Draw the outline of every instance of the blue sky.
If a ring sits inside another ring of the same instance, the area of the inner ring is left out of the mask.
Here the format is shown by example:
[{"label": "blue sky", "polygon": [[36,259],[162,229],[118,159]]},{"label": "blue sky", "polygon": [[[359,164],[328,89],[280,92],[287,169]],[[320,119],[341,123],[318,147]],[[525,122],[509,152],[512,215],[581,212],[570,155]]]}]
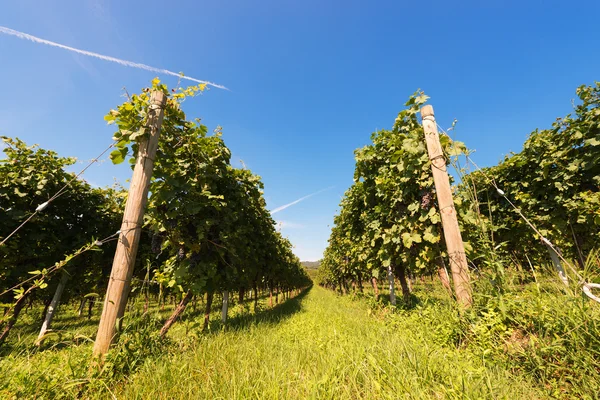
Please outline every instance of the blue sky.
[{"label": "blue sky", "polygon": [[[240,159],[254,172],[262,176],[269,208],[275,209],[310,194],[322,191],[273,215],[282,225],[282,232],[292,240],[300,259],[317,260],[325,247],[332,219],[344,190],[352,183],[354,149],[368,143],[371,131],[390,127],[407,97],[420,87],[431,97],[439,124],[448,127],[455,117],[459,122],[455,136],[477,151],[473,157],[481,166],[494,164],[510,151],[518,151],[531,130],[548,127],[556,117],[569,113],[576,86],[600,80],[600,2],[502,1],[425,2],[381,1],[180,1],[176,2],[87,0],[53,2],[22,0],[0,4],[0,25],[73,47],[170,70],[225,85],[230,91],[214,89],[184,104],[188,117],[200,117],[211,130],[220,124],[237,166]],[[0,76],[2,92],[0,99],[0,135],[14,136],[83,160],[92,159],[110,143],[112,131],[101,118],[109,109],[122,102],[122,88],[135,93],[157,75],[0,34]],[[84,178],[98,186],[124,181],[131,175],[127,166],[103,162],[87,171]],[[168,85],[175,85],[177,78],[160,76]]]}]

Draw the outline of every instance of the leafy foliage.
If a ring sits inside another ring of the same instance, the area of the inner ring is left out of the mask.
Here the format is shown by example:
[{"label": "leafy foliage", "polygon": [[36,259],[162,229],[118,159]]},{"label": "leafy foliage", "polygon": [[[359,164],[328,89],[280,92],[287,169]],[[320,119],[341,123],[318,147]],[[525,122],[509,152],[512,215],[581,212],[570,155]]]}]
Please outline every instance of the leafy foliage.
[{"label": "leafy foliage", "polygon": [[[600,245],[600,151],[600,82],[593,86],[582,86],[577,89],[580,102],[575,108],[575,115],[557,119],[551,129],[534,131],[525,143],[522,152],[510,155],[498,165],[469,173],[457,163],[459,156],[471,154],[463,143],[451,140],[447,135],[440,135],[440,141],[448,160],[456,164],[462,179],[454,194],[467,253],[477,270],[486,274],[495,292],[502,293],[505,282],[505,270],[512,265],[545,265],[549,260],[547,249],[518,212],[494,186],[500,187],[522,213],[530,219],[542,235],[557,245],[566,257],[579,261],[581,270],[587,255]],[[418,108],[426,101],[426,95],[416,92],[406,104],[407,108],[400,112],[392,130],[383,130],[372,134],[372,144],[356,151],[355,181],[340,204],[340,212],[335,218],[329,243],[319,275],[322,285],[333,287],[362,275],[377,278],[382,274],[382,267],[396,266],[396,270],[408,269],[413,276],[432,271],[443,252],[440,222],[422,129],[417,119]]]},{"label": "leafy foliage", "polygon": [[[391,130],[382,130],[371,134],[372,144],[355,151],[356,165],[353,185],[346,193],[340,205],[341,211],[334,219],[334,225],[321,269],[321,282],[332,287],[340,280],[353,279],[362,275],[377,278],[382,275],[383,269],[393,265],[403,275],[407,270],[414,274],[430,273],[434,267],[436,258],[440,257],[441,219],[436,206],[431,166],[425,143],[423,129],[417,118],[420,107],[426,102],[427,98],[422,92],[416,92],[405,104],[407,108],[400,112]],[[463,147],[462,143],[450,141],[447,136],[443,136],[441,142],[444,149],[456,153]]]},{"label": "leafy foliage", "polygon": [[146,135],[145,128],[151,92],[155,90],[163,91],[167,99],[151,185],[145,226],[151,230],[160,246],[161,263],[155,269],[155,277],[161,284],[179,291],[199,294],[269,285],[290,289],[309,285],[309,280],[298,259],[293,254],[290,242],[282,238],[276,230],[262,194],[263,185],[259,177],[244,169],[235,169],[230,163],[231,153],[223,141],[220,127],[211,136],[200,120],[188,121],[180,105],[186,98],[203,92],[205,88],[203,84],[189,88],[170,91],[156,78],[153,85],[109,113],[105,118],[110,123],[115,123],[119,129],[114,136],[117,149],[110,155],[114,163],[123,162],[130,153],[130,163],[134,162],[138,149],[138,142]]},{"label": "leafy foliage", "polygon": [[[106,237],[118,229],[118,217],[121,204],[113,189],[93,188],[85,182],[75,177],[65,169],[74,163],[76,159],[60,157],[55,152],[28,145],[19,139],[3,137],[5,158],[0,159],[0,212],[4,216],[0,221],[0,239],[5,238],[35,211],[36,207],[47,201],[68,183],[68,189],[22,227],[0,247],[0,295],[0,301],[12,307],[13,297],[17,300],[24,296],[36,295],[41,298],[52,297],[52,290],[37,294],[34,289],[54,288],[57,281],[49,271],[56,271],[64,267],[70,275],[80,281],[77,290],[82,291],[90,290],[103,274],[102,266],[112,257],[111,245],[105,246],[104,251],[87,253],[72,260],[69,256],[77,249],[92,242],[94,238]],[[14,293],[8,290],[27,280],[32,282],[17,287]],[[57,263],[64,259],[59,268]]]},{"label": "leafy foliage", "polygon": [[[491,184],[491,179],[537,228],[542,235],[556,244],[566,258],[577,260],[583,270],[584,260],[593,249],[600,246],[600,82],[594,86],[581,86],[577,90],[580,102],[575,108],[575,114],[556,119],[551,129],[532,131],[521,152],[508,156],[496,166],[473,172],[464,177],[459,193],[465,203],[463,209],[479,214],[481,230],[466,233],[474,243],[482,244],[481,229],[487,232],[483,240],[492,240],[500,257],[505,260],[512,259],[525,266],[531,262],[539,267],[548,261],[547,250],[540,240],[518,213]],[[483,256],[474,261],[479,265],[486,265]]]}]

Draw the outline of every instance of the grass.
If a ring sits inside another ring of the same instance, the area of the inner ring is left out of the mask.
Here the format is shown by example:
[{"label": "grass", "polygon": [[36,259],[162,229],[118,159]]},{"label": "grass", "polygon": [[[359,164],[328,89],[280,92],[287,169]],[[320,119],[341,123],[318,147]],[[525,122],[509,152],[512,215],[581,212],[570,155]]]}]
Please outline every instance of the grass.
[{"label": "grass", "polygon": [[116,397],[169,399],[176,398],[245,399],[250,398],[285,399],[325,398],[338,399],[367,398],[379,399],[414,398],[513,398],[534,397],[540,395],[528,382],[492,365],[469,353],[452,347],[444,347],[426,340],[421,332],[403,332],[384,318],[375,318],[367,304],[340,297],[316,286],[303,297],[293,300],[282,308],[279,318],[259,321],[247,327],[207,337],[184,353],[175,353],[159,364],[147,364],[115,389]]},{"label": "grass", "polygon": [[[598,308],[580,299],[563,295],[551,285],[539,292],[536,285],[527,285],[501,297],[487,298],[478,297],[473,312],[460,316],[437,282],[420,282],[414,287],[415,303],[408,309],[393,309],[383,301],[377,302],[369,295],[341,296],[317,286],[269,310],[265,298],[261,299],[259,312],[255,315],[246,304],[232,306],[227,328],[215,321],[208,333],[200,333],[201,311],[191,312],[169,332],[170,341],[162,343],[155,337],[159,322],[170,312],[152,308],[152,318],[141,318],[135,311],[130,318],[132,324],[124,329],[117,348],[110,353],[104,372],[90,375],[88,364],[92,344],[81,336],[93,336],[97,318],[81,321],[74,316],[74,307],[66,307],[57,318],[55,328],[69,330],[61,338],[50,338],[41,352],[32,348],[36,331],[25,326],[31,321],[24,320],[0,360],[0,398],[73,398],[182,399],[195,398],[228,399],[266,398],[271,399],[424,399],[447,398],[478,399],[595,398],[600,380],[598,330]],[[218,311],[216,306],[211,317],[218,322]],[[37,311],[27,316],[39,318]]]}]

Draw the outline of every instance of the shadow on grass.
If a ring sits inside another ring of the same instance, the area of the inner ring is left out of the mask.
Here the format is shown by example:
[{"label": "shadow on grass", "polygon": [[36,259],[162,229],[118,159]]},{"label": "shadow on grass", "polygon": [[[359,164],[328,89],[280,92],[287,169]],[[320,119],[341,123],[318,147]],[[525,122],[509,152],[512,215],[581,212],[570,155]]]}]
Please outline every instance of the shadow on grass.
[{"label": "shadow on grass", "polygon": [[[302,302],[313,286],[306,289],[296,296],[281,302],[272,308],[259,308],[265,304],[260,302],[258,312],[249,311],[253,308],[253,300],[248,300],[242,304],[238,303],[228,311],[243,309],[239,314],[229,317],[224,325],[220,318],[220,312],[216,319],[213,312],[222,310],[220,306],[213,306],[211,310],[211,319],[208,330],[204,334],[214,334],[224,331],[241,330],[261,324],[268,324],[272,325],[282,322],[302,309]],[[196,320],[204,315],[203,311],[197,310],[184,316],[181,322]]]},{"label": "shadow on grass", "polygon": [[59,350],[74,345],[78,345],[91,341],[95,336],[95,330],[99,322],[98,318],[89,320],[86,318],[73,322],[69,323],[59,320],[55,322],[47,334],[47,338],[40,347],[34,345],[40,329],[41,324],[24,325],[16,327],[7,340],[0,348],[0,357],[26,352],[34,353],[54,349]]},{"label": "shadow on grass", "polygon": [[[35,353],[50,350],[60,350],[73,345],[77,346],[87,342],[93,341],[96,335],[103,304],[96,305],[92,317],[88,318],[87,313],[80,317],[70,310],[73,308],[67,305],[60,305],[53,321],[48,337],[40,347],[34,345],[43,322],[37,318],[38,313],[24,313],[11,332],[6,342],[0,348],[0,358],[10,354]],[[155,310],[151,310],[156,314],[161,314],[160,319],[168,317],[171,310],[159,311],[157,306]],[[129,311],[127,315],[135,315],[137,310]]]},{"label": "shadow on grass", "polygon": [[[90,320],[86,316],[80,317],[70,314],[65,315],[59,313],[55,319],[52,327],[53,335],[38,348],[33,345],[41,324],[27,318],[19,322],[6,343],[0,347],[0,358],[9,354],[34,352],[65,349],[71,346],[82,344],[94,339],[99,321],[99,315],[94,315]],[[302,309],[301,303],[312,287],[309,287],[295,297],[282,301],[271,308],[263,308],[265,303],[259,300],[259,308],[257,312],[253,312],[253,300],[249,299],[241,304],[237,303],[229,308],[231,313],[234,309],[239,313],[228,318],[224,326],[220,319],[221,304],[214,304],[211,310],[211,320],[208,331],[203,334],[215,334],[227,330],[241,330],[257,324],[276,324],[288,318]],[[204,307],[200,306],[194,311],[188,310],[177,324],[195,321],[197,326],[201,326],[202,318],[204,314]],[[155,323],[160,327],[172,311],[170,306],[160,311],[158,307],[151,307],[149,314],[156,318]],[[263,296],[258,299],[264,301],[269,295]],[[130,316],[136,312],[128,313]]]},{"label": "shadow on grass", "polygon": [[421,308],[428,307],[433,307],[451,304],[454,302],[453,298],[445,291],[440,288],[435,284],[427,282],[427,283],[421,282],[413,285],[413,290],[410,294],[408,299],[405,300],[401,291],[396,291],[396,304],[394,307],[390,301],[389,292],[385,289],[380,290],[376,297],[372,290],[365,289],[364,292],[354,292],[344,295],[338,291],[334,291],[337,295],[361,301],[367,301],[373,308],[384,307],[393,307],[397,310],[410,311]]},{"label": "shadow on grass", "polygon": [[[385,293],[381,293],[377,296],[371,293],[362,293],[358,292],[345,295],[336,292],[337,295],[344,297],[348,297],[354,300],[364,301],[366,300],[370,302],[373,306],[377,305],[381,307],[394,307],[390,301],[389,294]],[[401,294],[396,296],[396,304],[394,308],[409,311],[414,309],[418,306],[423,304],[422,299],[411,292],[409,299],[404,299]]]}]

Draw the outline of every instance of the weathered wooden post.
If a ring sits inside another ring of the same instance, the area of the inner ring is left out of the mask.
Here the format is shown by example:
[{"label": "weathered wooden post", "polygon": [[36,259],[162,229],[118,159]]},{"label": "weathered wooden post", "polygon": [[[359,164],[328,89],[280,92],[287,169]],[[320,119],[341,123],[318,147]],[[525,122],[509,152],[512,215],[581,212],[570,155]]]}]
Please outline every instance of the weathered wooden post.
[{"label": "weathered wooden post", "polygon": [[50,327],[55,313],[57,309],[65,287],[69,277],[68,273],[63,272],[55,293],[49,306],[43,323],[39,334],[37,339],[35,343],[38,346],[40,346],[47,331]]},{"label": "weathered wooden post", "polygon": [[391,265],[388,265],[387,270],[388,284],[389,282],[389,289],[390,303],[395,306],[396,304],[395,287],[393,270]]},{"label": "weathered wooden post", "polygon": [[553,264],[563,284],[567,287],[569,287],[569,283],[568,278],[565,272],[560,259],[559,255],[555,249],[548,240],[544,238],[542,241],[546,246],[550,256]]},{"label": "weathered wooden post", "polygon": [[433,176],[445,240],[448,252],[454,287],[458,301],[468,308],[472,303],[472,295],[467,261],[452,196],[446,165],[446,159],[443,153],[432,106],[428,105],[421,108],[421,113],[427,148],[431,163]]},{"label": "weathered wooden post", "polygon": [[222,323],[225,324],[227,319],[228,310],[229,298],[229,291],[227,290],[226,289],[223,293],[222,315]]},{"label": "weathered wooden post", "polygon": [[116,320],[123,317],[130,288],[130,282],[135,262],[143,221],[144,212],[147,201],[149,185],[153,169],[154,159],[157,151],[159,135],[164,113],[166,98],[165,94],[159,91],[153,91],[151,96],[146,127],[148,134],[139,144],[139,148],[122,222],[119,239],[116,250],[103,308],[93,352],[97,356],[102,356],[107,352],[115,334]]}]

